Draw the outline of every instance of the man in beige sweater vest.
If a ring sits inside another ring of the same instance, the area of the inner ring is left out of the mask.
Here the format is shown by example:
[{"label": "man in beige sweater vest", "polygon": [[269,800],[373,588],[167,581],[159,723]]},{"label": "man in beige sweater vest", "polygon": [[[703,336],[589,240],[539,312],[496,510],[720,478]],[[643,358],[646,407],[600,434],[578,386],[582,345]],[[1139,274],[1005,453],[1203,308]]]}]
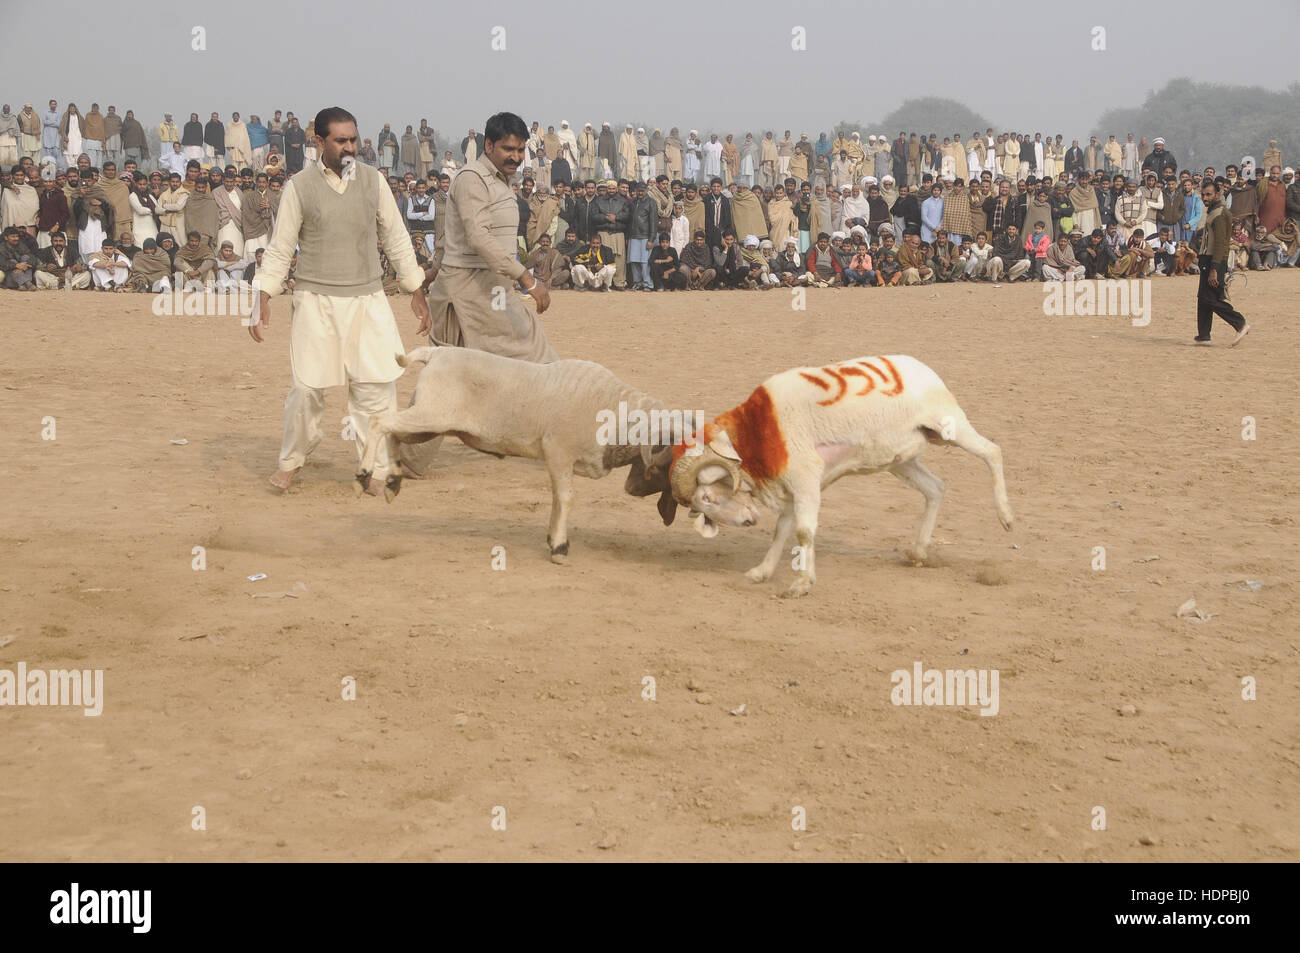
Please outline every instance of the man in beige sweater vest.
[{"label": "man in beige sweater vest", "polygon": [[[358,462],[364,454],[371,416],[396,406],[396,381],[403,371],[394,358],[405,351],[383,287],[378,243],[397,270],[401,291],[412,293],[412,311],[420,320],[419,334],[430,331],[429,307],[421,288],[425,280],[391,191],[375,169],[355,160],[359,143],[355,117],[340,107],[328,107],[316,115],[314,144],[322,157],[292,177],[283,190],[274,231],[257,280],[261,289],[249,333],[260,344],[269,330],[271,295],[281,293],[296,246],[298,250],[290,338],[292,385],[285,402],[284,433],[278,471],[269,479],[273,488],[286,489],[322,437],[323,388],[347,384]],[[385,447],[380,448],[367,491],[377,495],[391,468]]]}]

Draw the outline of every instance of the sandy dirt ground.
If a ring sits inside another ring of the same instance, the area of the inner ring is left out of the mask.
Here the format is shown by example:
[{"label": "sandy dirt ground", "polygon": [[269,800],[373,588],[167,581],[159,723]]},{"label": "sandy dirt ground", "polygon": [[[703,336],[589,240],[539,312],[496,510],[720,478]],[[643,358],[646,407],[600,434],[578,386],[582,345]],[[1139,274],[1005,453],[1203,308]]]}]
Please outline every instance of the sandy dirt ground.
[{"label": "sandy dirt ground", "polygon": [[[103,669],[103,715],[64,708],[0,708],[0,860],[1168,860],[1300,860],[1297,436],[1297,271],[1252,276],[1233,295],[1256,329],[1239,349],[1219,322],[1213,349],[1193,348],[1195,279],[1155,279],[1153,323],[1134,328],[1127,317],[1044,317],[1040,285],[810,292],[806,311],[792,311],[789,293],[558,294],[543,321],[560,354],[594,360],[674,406],[723,411],[784,368],[878,354],[914,354],[943,376],[977,428],[1003,448],[1016,528],[999,527],[985,466],[957,449],[929,448],[924,459],[949,484],[930,566],[907,563],[922,498],[887,474],[840,481],[823,498],[816,589],[802,600],[780,598],[793,572],[755,586],[740,575],[762,557],[774,519],[702,540],[684,519],[665,529],[650,500],[623,496],[622,475],[578,481],[570,564],[553,566],[543,545],[551,496],[540,464],[483,456],[449,440],[432,481],[408,482],[396,502],[353,497],[354,449],[341,438],[344,393],[329,392],[326,437],[287,496],[270,492],[288,376],[288,299],[277,299],[270,344],[256,347],[235,318],[154,317],[144,296],[1,292],[5,501],[0,517],[0,667]],[[999,670],[999,712],[891,704],[891,671],[924,667]],[[395,301],[405,342],[418,344],[406,301]],[[1208,620],[1174,617],[1192,597]],[[303,584],[296,598],[253,598]],[[56,440],[41,439],[45,416],[56,418]],[[193,570],[193,547],[205,547],[206,570]],[[506,571],[491,568],[496,546],[506,549]]]}]

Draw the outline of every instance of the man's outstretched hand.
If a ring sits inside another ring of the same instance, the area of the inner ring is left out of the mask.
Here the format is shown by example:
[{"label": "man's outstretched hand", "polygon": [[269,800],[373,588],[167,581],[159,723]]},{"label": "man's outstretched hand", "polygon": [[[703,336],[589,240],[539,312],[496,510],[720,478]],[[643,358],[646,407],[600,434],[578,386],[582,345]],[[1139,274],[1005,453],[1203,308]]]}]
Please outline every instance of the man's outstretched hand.
[{"label": "man's outstretched hand", "polygon": [[426,336],[431,332],[432,322],[431,314],[424,288],[422,287],[415,290],[412,296],[411,307],[414,314],[419,318],[420,322],[417,331],[417,335]]}]

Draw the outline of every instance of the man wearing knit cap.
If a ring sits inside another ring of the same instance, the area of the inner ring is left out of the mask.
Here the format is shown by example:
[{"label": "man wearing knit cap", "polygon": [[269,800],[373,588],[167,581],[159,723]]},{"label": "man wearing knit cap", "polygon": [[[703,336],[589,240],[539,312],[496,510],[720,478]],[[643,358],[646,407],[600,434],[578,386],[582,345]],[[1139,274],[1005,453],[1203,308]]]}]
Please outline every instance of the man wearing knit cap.
[{"label": "man wearing knit cap", "polygon": [[[258,281],[261,290],[249,330],[253,340],[261,344],[270,328],[270,296],[281,293],[297,246],[292,325],[290,332],[292,385],[285,402],[283,438],[278,471],[269,479],[273,487],[286,490],[321,437],[325,387],[346,385],[358,460],[364,455],[371,416],[396,406],[396,380],[403,372],[394,357],[405,350],[382,284],[383,273],[378,251],[380,241],[404,291],[417,292],[425,282],[395,200],[380,171],[355,160],[359,144],[355,116],[340,107],[328,107],[315,116],[315,144],[322,158],[294,175],[282,190],[274,234],[264,254]],[[365,489],[376,495],[391,466],[385,445],[378,447],[374,472]],[[420,321],[420,333],[427,333],[432,321],[423,292],[412,295],[411,308]]]}]

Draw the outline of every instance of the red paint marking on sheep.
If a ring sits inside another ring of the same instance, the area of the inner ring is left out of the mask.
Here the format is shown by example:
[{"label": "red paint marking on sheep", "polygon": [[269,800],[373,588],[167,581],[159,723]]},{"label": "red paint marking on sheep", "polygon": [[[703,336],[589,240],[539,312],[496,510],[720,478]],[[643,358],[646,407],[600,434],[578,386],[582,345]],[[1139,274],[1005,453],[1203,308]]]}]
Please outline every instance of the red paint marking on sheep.
[{"label": "red paint marking on sheep", "polygon": [[715,419],[715,425],[726,430],[742,462],[742,469],[759,484],[775,478],[785,471],[788,461],[786,442],[770,395],[765,387],[759,386],[744,403],[720,415]]},{"label": "red paint marking on sheep", "polygon": [[860,377],[864,379],[864,387],[854,396],[864,396],[871,392],[875,386],[875,382],[871,375],[861,368],[854,365],[844,365],[840,367],[840,372],[847,377],[850,376]]},{"label": "red paint marking on sheep", "polygon": [[847,383],[843,377],[833,368],[829,367],[823,367],[822,370],[829,375],[838,383],[839,387],[838,393],[833,397],[823,401],[819,401],[819,405],[824,406],[828,406],[837,402],[846,394]]}]

